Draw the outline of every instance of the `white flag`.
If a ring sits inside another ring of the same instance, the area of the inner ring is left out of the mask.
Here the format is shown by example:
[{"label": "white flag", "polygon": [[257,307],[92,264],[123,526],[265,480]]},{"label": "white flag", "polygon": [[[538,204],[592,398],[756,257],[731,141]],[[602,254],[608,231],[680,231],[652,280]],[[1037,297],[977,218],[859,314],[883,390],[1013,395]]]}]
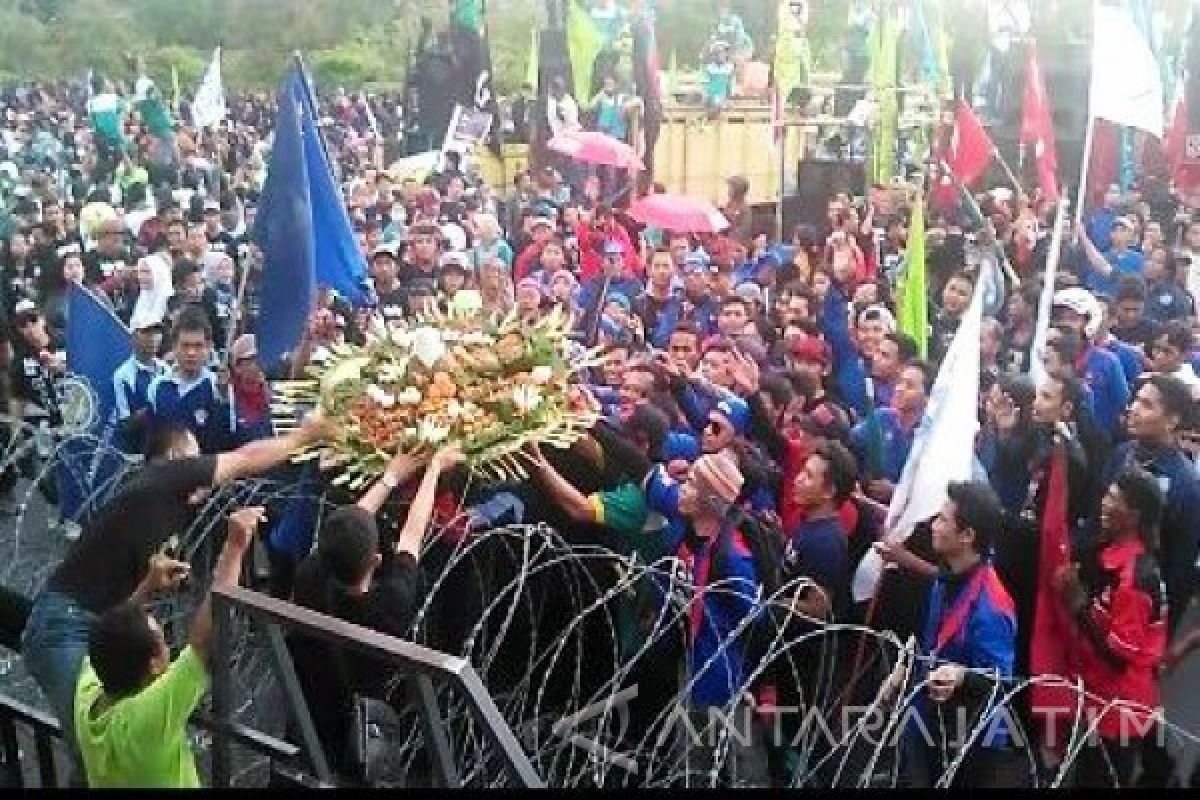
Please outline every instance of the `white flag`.
[{"label": "white flag", "polygon": [[196,93],[192,106],[192,119],[197,128],[203,129],[214,127],[226,117],[226,108],[221,76],[220,55],[220,47],[216,47],[211,62]]},{"label": "white flag", "polygon": [[1052,313],[1053,296],[1056,290],[1056,281],[1066,216],[1067,200],[1065,195],[1060,199],[1055,220],[1039,304],[1034,336],[1031,347],[1029,372],[1035,386],[1040,386],[1047,376],[1042,355],[1045,347]]},{"label": "white flag", "polygon": [[1114,7],[1104,0],[1097,0],[1094,7],[1094,30],[1090,100],[1091,115],[1117,124],[1140,129],[1161,139],[1163,135],[1164,113],[1164,95],[1161,74],[1149,41],[1138,28],[1124,3]]},{"label": "white flag", "polygon": [[[981,281],[976,287],[970,307],[964,316],[939,371],[899,482],[895,489],[886,520],[886,541],[899,542],[906,540],[917,524],[936,515],[947,499],[946,488],[949,482],[971,480],[973,473],[974,439],[978,426],[978,411],[981,328],[984,288]],[[855,603],[863,602],[874,596],[882,571],[882,560],[872,548],[867,552],[855,574],[852,587]]]}]

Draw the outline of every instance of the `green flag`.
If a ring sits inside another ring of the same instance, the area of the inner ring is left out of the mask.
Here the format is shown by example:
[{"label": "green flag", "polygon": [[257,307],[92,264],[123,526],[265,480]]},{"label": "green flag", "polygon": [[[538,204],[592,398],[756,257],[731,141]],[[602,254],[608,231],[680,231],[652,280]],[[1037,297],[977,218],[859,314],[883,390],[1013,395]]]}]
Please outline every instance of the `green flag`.
[{"label": "green flag", "polygon": [[484,12],[482,0],[454,0],[451,10],[451,17],[454,22],[473,32],[481,34],[484,28],[483,19]]},{"label": "green flag", "polygon": [[142,92],[136,103],[135,107],[150,133],[158,139],[168,139],[174,137],[174,122],[161,93],[155,85],[147,79]]},{"label": "green flag", "polygon": [[579,0],[570,0],[566,17],[566,35],[569,59],[571,64],[574,88],[574,97],[580,105],[590,102],[593,71],[596,58],[603,48],[605,40],[603,35]]},{"label": "green flag", "polygon": [[870,63],[869,78],[878,108],[872,139],[869,179],[875,183],[887,183],[893,176],[895,168],[896,133],[898,113],[897,84],[897,56],[899,32],[897,23],[893,16],[885,12],[876,23],[869,42]]},{"label": "green flag", "polygon": [[530,51],[528,59],[525,79],[525,83],[531,87],[536,92],[539,87],[539,33],[536,26],[531,29],[531,40]]},{"label": "green flag", "polygon": [[178,71],[176,66],[172,63],[171,70],[172,94],[171,109],[173,113],[178,113],[179,106],[181,95],[180,81]]},{"label": "green flag", "polygon": [[920,358],[928,358],[928,300],[926,275],[925,226],[923,202],[919,196],[913,206],[907,242],[906,266],[897,304],[899,330],[913,337],[917,345]]}]

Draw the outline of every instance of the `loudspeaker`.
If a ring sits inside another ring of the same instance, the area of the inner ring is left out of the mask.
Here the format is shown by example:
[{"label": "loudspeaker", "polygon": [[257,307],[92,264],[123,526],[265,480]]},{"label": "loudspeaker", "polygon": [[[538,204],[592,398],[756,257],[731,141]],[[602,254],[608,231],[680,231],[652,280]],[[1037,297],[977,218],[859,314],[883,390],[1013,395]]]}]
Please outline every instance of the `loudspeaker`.
[{"label": "loudspeaker", "polygon": [[800,159],[797,168],[797,191],[795,196],[784,200],[784,221],[785,237],[798,224],[814,225],[819,228],[825,224],[826,211],[829,200],[837,194],[843,192],[853,196],[865,195],[865,168],[863,163],[835,160],[813,159]]}]

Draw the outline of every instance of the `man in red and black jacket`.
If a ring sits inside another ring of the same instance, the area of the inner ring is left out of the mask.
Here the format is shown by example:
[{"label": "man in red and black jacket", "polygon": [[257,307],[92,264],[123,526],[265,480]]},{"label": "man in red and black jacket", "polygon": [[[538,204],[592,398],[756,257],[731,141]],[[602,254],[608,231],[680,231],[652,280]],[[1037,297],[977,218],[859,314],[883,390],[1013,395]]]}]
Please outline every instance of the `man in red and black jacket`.
[{"label": "man in red and black jacket", "polygon": [[1166,501],[1156,479],[1138,466],[1128,466],[1118,475],[1101,502],[1101,533],[1095,546],[1082,554],[1081,563],[1063,568],[1055,578],[1062,602],[1071,616],[1077,636],[1069,645],[1075,670],[1086,692],[1083,703],[1088,725],[1098,718],[1099,741],[1084,748],[1076,765],[1076,786],[1095,788],[1130,785],[1143,740],[1153,728],[1155,710],[1161,705],[1157,671],[1164,657],[1167,643],[1167,594],[1156,557],[1158,529]]}]

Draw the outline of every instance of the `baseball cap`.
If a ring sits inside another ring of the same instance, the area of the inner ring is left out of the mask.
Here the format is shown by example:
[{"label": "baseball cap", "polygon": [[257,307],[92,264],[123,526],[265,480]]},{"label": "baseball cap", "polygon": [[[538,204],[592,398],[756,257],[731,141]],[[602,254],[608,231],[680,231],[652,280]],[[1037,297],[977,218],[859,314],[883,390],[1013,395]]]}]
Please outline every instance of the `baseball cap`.
[{"label": "baseball cap", "polygon": [[611,303],[615,303],[621,306],[627,314],[633,309],[629,300],[623,293],[612,293],[606,298],[606,302]]},{"label": "baseball cap", "polygon": [[623,255],[623,251],[619,243],[615,240],[611,239],[607,239],[604,243],[602,248],[602,252],[604,256],[617,255]]},{"label": "baseball cap", "polygon": [[393,259],[397,259],[397,251],[395,245],[391,243],[383,242],[376,246],[372,252],[372,260],[381,255],[387,255]]},{"label": "baseball cap", "polygon": [[827,402],[822,402],[799,420],[799,427],[806,433],[812,436],[847,443],[851,434],[851,428],[845,412],[837,406]]},{"label": "baseball cap", "polygon": [[734,290],[734,294],[741,299],[760,305],[764,302],[762,289],[756,283],[746,282],[738,285]]},{"label": "baseball cap", "polygon": [[792,340],[789,351],[796,360],[827,366],[830,362],[830,354],[828,345],[818,337],[810,335],[805,335]]},{"label": "baseball cap", "polygon": [[1096,302],[1094,295],[1088,290],[1078,287],[1074,287],[1057,291],[1053,296],[1053,307],[1065,307],[1081,315],[1088,316],[1095,312]]},{"label": "baseball cap", "polygon": [[533,227],[544,226],[550,227],[552,228],[556,226],[556,221],[549,216],[542,214],[538,214],[533,217],[532,222]]},{"label": "baseball cap", "polygon": [[688,253],[685,259],[683,267],[685,272],[707,272],[709,267],[709,258],[707,253],[701,247]]},{"label": "baseball cap", "polygon": [[467,257],[462,251],[449,251],[441,255],[440,262],[440,266],[443,271],[449,268],[456,268],[464,272],[468,271]]},{"label": "baseball cap", "polygon": [[233,362],[237,362],[242,360],[256,357],[258,353],[256,343],[255,335],[247,333],[239,336],[233,343],[230,348],[230,357]]},{"label": "baseball cap", "polygon": [[536,289],[541,295],[544,291],[541,283],[536,277],[527,277],[519,281],[516,287],[517,290],[528,288]]},{"label": "baseball cap", "polygon": [[221,211],[221,207],[218,201],[214,200],[207,200],[203,206],[203,210],[205,213],[214,212],[218,213]]},{"label": "baseball cap", "polygon": [[716,413],[726,418],[739,435],[744,435],[748,429],[750,418],[750,410],[745,401],[735,397],[726,397],[717,404],[712,413]]}]

